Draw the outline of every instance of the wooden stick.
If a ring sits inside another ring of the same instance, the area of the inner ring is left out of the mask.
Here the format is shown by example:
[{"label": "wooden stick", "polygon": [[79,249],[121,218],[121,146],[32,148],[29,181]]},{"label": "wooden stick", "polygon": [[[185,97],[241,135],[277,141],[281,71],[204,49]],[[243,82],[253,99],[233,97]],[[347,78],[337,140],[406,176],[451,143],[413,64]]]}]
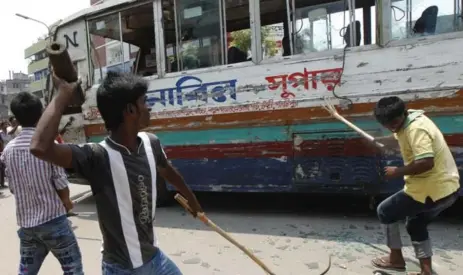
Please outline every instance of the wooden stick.
[{"label": "wooden stick", "polygon": [[88,191],[82,195],[72,201],[73,204],[75,204],[79,203],[84,200],[92,196],[93,196],[93,194],[91,190],[89,191]]},{"label": "wooden stick", "polygon": [[[237,247],[242,251],[270,275],[275,275],[267,266],[250,251],[244,246],[239,243],[226,232],[214,223],[203,213],[198,213],[197,216],[200,220],[219,234]],[[194,213],[189,205],[187,200],[179,194],[175,194],[175,199],[188,211],[192,214]]]},{"label": "wooden stick", "polygon": [[375,141],[375,138],[364,131],[346,119],[341,115],[339,114],[334,106],[329,99],[325,98],[325,103],[323,106],[324,109],[328,111],[331,115],[337,119],[342,122],[368,140],[375,143],[378,147],[383,148],[385,145],[381,143]]}]

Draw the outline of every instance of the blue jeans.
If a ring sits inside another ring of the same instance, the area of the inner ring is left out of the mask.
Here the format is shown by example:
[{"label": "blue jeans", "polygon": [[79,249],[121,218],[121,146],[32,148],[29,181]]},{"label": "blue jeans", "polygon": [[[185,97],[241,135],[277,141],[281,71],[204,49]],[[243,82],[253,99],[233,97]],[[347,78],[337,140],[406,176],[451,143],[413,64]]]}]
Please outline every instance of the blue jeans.
[{"label": "blue jeans", "polygon": [[387,244],[390,249],[402,249],[402,244],[398,221],[406,220],[406,228],[414,247],[415,253],[418,259],[432,257],[432,252],[431,243],[429,239],[429,234],[427,227],[440,213],[455,203],[459,196],[458,192],[452,194],[435,202],[428,198],[425,203],[418,202],[408,195],[403,190],[396,193],[385,200],[377,207],[377,212],[380,222],[385,225]]},{"label": "blue jeans", "polygon": [[20,241],[20,258],[19,275],[37,275],[44,260],[50,251],[60,262],[64,275],[83,275],[82,259],[80,250],[75,236],[66,216],[61,216],[46,223],[32,228],[19,228],[18,233]]},{"label": "blue jeans", "polygon": [[102,274],[105,275],[183,275],[179,269],[172,260],[169,259],[162,251],[158,249],[158,251],[152,260],[140,267],[133,270],[128,270],[117,264],[113,264],[102,262]]}]

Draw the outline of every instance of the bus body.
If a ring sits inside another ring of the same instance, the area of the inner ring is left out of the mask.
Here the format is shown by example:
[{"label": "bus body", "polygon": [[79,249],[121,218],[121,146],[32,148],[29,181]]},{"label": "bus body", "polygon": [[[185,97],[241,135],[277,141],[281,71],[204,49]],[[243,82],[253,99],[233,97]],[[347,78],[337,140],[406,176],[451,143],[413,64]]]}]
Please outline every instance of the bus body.
[{"label": "bus body", "polygon": [[148,103],[152,109],[150,126],[146,130],[157,134],[168,156],[193,190],[229,192],[303,192],[350,193],[372,195],[389,194],[403,187],[403,179],[385,181],[382,170],[387,165],[402,165],[401,156],[387,155],[371,146],[347,126],[333,119],[322,107],[325,97],[333,97],[341,114],[375,137],[390,134],[373,119],[371,111],[380,97],[395,95],[406,101],[409,108],[425,110],[445,135],[459,166],[463,164],[460,146],[463,142],[463,92],[462,53],[463,34],[460,30],[460,0],[449,0],[433,6],[430,1],[350,0],[341,1],[252,0],[165,0],[143,1],[109,0],[80,12],[64,20],[55,32],[55,39],[66,45],[87,91],[82,112],[65,116],[62,124],[72,115],[76,120],[64,138],[68,142],[100,142],[107,134],[96,105],[96,91],[101,80],[109,70],[130,71],[144,76],[149,84]]}]

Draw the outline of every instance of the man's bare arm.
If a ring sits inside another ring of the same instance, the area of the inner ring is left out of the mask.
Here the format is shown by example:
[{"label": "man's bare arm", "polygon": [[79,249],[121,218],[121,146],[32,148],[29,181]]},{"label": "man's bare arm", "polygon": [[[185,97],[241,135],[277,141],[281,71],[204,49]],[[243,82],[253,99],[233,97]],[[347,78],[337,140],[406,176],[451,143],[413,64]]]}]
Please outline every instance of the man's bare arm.
[{"label": "man's bare arm", "polygon": [[158,166],[157,169],[162,177],[176,188],[180,194],[184,196],[188,201],[188,203],[193,210],[197,212],[197,213],[191,213],[195,215],[200,212],[204,212],[203,211],[196,197],[189,187],[188,187],[180,173],[167,161],[167,163],[161,167],[162,166]]},{"label": "man's bare arm", "polygon": [[59,90],[56,97],[52,100],[42,115],[39,121],[34,135],[31,141],[30,149],[32,154],[38,158],[47,161],[64,168],[72,168],[72,153],[71,149],[68,145],[58,144],[54,142],[58,132],[60,121],[65,109],[71,102],[76,85],[75,83],[71,84],[55,79],[56,84],[55,85]]},{"label": "man's bare arm", "polygon": [[397,168],[397,175],[401,177],[407,175],[417,175],[422,174],[429,171],[433,169],[434,165],[434,158],[432,157],[428,157],[430,158],[425,158],[417,160],[416,160],[405,166]]}]

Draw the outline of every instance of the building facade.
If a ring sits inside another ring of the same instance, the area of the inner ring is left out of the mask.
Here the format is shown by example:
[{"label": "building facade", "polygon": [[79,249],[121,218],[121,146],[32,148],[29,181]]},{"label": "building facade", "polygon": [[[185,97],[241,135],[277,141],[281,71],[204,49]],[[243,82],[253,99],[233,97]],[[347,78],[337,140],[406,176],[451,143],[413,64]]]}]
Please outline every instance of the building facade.
[{"label": "building facade", "polygon": [[28,62],[28,66],[27,70],[31,80],[29,91],[39,97],[43,102],[46,91],[46,79],[48,75],[48,69],[49,59],[46,53],[45,49],[48,42],[47,37],[43,37],[37,41],[37,42],[25,49],[24,54],[25,58]]},{"label": "building facade", "polygon": [[0,119],[5,119],[12,115],[11,111],[9,109],[10,104],[13,98],[20,92],[29,92],[30,88],[31,80],[27,74],[21,72],[17,73],[10,71],[9,75],[9,79],[0,82]]}]

